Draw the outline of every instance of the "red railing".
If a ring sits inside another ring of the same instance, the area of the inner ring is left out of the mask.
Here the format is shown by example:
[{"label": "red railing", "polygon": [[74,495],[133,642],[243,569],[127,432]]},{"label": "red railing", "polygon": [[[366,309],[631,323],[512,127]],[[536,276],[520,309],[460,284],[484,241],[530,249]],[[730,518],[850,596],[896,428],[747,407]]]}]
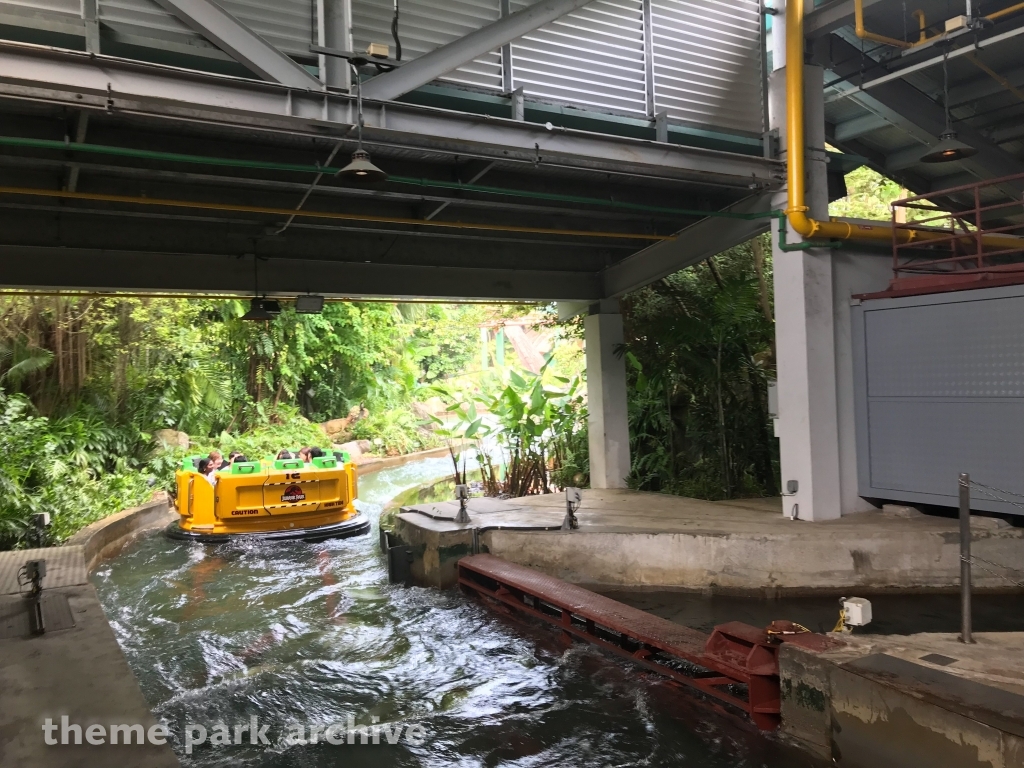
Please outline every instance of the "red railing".
[{"label": "red railing", "polygon": [[892,245],[894,278],[890,292],[953,289],[981,281],[1019,282],[1024,276],[1024,173],[955,187],[895,201],[892,205],[893,240]]},{"label": "red railing", "polygon": [[[568,640],[585,640],[703,694],[707,705],[727,715],[729,708],[744,712],[760,730],[773,730],[780,724],[780,702],[779,647],[786,641],[809,650],[820,651],[842,644],[834,638],[810,632],[789,622],[775,622],[767,631],[735,621],[716,626],[711,635],[671,622],[544,574],[488,554],[468,556],[458,561],[458,583],[463,590],[488,598],[496,604],[557,627]],[[801,632],[786,631],[796,626]]]}]

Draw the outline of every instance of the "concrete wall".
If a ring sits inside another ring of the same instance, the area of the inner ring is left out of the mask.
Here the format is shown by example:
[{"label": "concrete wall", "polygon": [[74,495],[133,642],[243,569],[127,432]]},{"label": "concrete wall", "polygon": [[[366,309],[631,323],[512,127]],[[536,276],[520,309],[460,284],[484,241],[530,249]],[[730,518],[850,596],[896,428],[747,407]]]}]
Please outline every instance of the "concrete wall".
[{"label": "concrete wall", "polygon": [[176,511],[170,505],[167,494],[161,493],[152,501],[138,507],[126,510],[99,520],[78,532],[66,542],[66,546],[83,546],[86,567],[91,571],[100,561],[114,557],[129,543],[145,532],[165,527],[178,518]]},{"label": "concrete wall", "polygon": [[[862,535],[809,536],[806,526],[796,523],[787,534],[567,532],[520,532],[506,530],[483,532],[480,540],[490,553],[577,584],[599,587],[665,587],[717,592],[761,593],[830,591],[857,588],[863,591],[894,589],[958,589],[959,580],[959,545],[956,533],[923,529],[863,531]],[[1018,562],[1024,549],[1024,530],[1003,529],[975,533],[973,551],[978,556],[998,562]],[[976,572],[974,585],[984,588],[1006,588],[1002,579]]]},{"label": "concrete wall", "polygon": [[911,693],[841,666],[843,651],[837,653],[841,658],[829,658],[785,643],[780,650],[782,737],[844,768],[975,768],[1019,768],[1024,765],[1024,737],[964,714],[971,710],[953,697],[946,701]]}]

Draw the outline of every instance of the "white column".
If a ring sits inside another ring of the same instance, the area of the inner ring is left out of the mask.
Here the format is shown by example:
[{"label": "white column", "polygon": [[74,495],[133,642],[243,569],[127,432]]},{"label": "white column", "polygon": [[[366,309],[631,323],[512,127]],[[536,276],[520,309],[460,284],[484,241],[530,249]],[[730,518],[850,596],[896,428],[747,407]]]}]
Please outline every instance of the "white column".
[{"label": "white column", "polygon": [[[345,51],[353,51],[351,0],[322,0],[318,7],[323,7],[323,26],[324,46]],[[351,69],[347,60],[329,56],[324,58],[326,85],[335,88],[346,90],[350,89]]]},{"label": "white column", "polygon": [[[831,249],[781,251],[778,241],[778,222],[773,223],[773,262],[776,321],[781,477],[784,494],[796,483],[795,493],[784,497],[784,514],[797,516],[804,520],[823,520],[839,518],[841,511],[832,256]],[[827,219],[827,184],[824,148],[823,69],[805,65],[805,130],[807,161],[807,204],[813,218]],[[785,126],[785,68],[772,72],[769,85],[772,127],[780,130],[780,147],[787,149]],[[781,191],[772,207],[787,208],[786,193]],[[800,243],[802,238],[786,225],[788,243]]]},{"label": "white column", "polygon": [[[621,355],[615,355],[623,343],[623,327],[621,314],[610,311],[600,311],[586,317],[584,324],[589,416],[588,421],[591,488],[624,488],[630,469],[630,462],[625,361]],[[610,302],[602,302],[601,310],[608,310]]]}]

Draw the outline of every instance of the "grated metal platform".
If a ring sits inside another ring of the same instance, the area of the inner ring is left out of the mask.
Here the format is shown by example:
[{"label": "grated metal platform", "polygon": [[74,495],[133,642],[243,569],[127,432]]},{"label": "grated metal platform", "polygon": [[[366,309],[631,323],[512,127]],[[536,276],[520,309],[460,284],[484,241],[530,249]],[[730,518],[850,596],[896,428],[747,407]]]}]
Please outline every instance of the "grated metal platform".
[{"label": "grated metal platform", "polygon": [[778,651],[780,642],[793,642],[810,649],[822,649],[833,642],[826,636],[809,633],[770,639],[765,630],[737,622],[717,626],[711,635],[671,622],[550,576],[487,554],[469,556],[458,561],[460,587],[490,598],[517,611],[555,625],[569,637],[586,640],[699,691],[721,703],[744,711],[761,730],[776,729],[780,720],[780,693]]},{"label": "grated metal platform", "polygon": [[84,549],[80,546],[63,546],[57,547],[0,552],[0,594],[16,594],[26,589],[18,584],[18,572],[24,564],[31,560],[45,560],[47,572],[43,580],[43,589],[82,585],[88,583],[88,574],[84,557]]},{"label": "grated metal platform", "polygon": [[[0,640],[33,637],[31,614],[33,602],[21,596],[0,596]],[[42,616],[47,633],[74,628],[75,624],[67,594],[47,592],[42,594],[39,599],[42,609]]]}]

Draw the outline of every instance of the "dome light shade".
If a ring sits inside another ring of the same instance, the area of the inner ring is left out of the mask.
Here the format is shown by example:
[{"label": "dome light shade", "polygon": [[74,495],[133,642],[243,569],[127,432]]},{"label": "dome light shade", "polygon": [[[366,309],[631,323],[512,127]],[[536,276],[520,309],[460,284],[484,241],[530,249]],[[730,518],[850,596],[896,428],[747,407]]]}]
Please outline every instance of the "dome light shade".
[{"label": "dome light shade", "polygon": [[336,174],[344,179],[362,182],[375,182],[387,180],[387,174],[371,162],[369,153],[362,149],[358,149],[353,153],[351,162]]},{"label": "dome light shade", "polygon": [[255,321],[268,321],[273,319],[273,315],[264,308],[262,300],[254,297],[251,301],[250,309],[241,317],[242,320]]},{"label": "dome light shade", "polygon": [[946,131],[941,136],[941,141],[920,158],[921,162],[930,163],[939,163],[957,161],[975,155],[978,150],[959,140],[955,131]]}]

